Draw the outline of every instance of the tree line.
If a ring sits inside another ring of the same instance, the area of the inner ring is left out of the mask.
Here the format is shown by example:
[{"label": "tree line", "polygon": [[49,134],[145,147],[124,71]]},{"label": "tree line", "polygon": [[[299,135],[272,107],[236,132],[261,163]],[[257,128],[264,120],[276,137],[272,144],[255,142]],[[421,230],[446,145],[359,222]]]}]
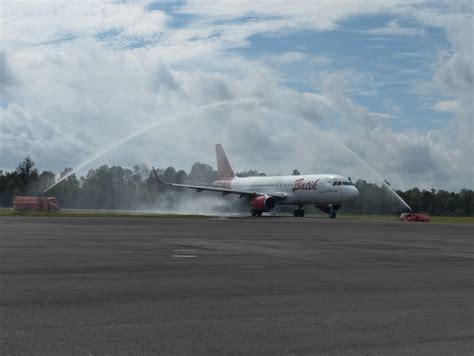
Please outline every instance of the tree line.
[{"label": "tree line", "polygon": [[[156,209],[173,210],[192,201],[196,193],[192,190],[159,185],[149,167],[140,163],[130,168],[104,165],[90,170],[85,176],[77,177],[74,173],[47,192],[46,196],[56,196],[61,208],[84,209],[128,210],[152,210]],[[413,188],[408,191],[396,191],[415,211],[438,215],[470,216],[474,214],[474,192],[469,189],[463,189],[459,192],[450,192],[443,190],[423,190]],[[56,181],[55,173],[48,171],[39,172],[32,160],[28,157],[23,160],[14,171],[0,171],[0,206],[11,207],[14,195],[39,195]],[[402,205],[388,188],[359,179],[355,184],[361,195],[356,201],[341,208],[341,212],[367,214],[392,214],[404,211]],[[157,169],[158,176],[165,181],[176,183],[209,184],[217,179],[217,171],[207,164],[195,162],[189,172],[171,167]],[[202,192],[200,196],[207,196],[215,202],[222,200],[219,209],[229,211],[246,211],[250,208],[242,199],[225,197],[209,192]],[[264,173],[253,170],[237,173],[239,177],[254,176],[264,176]],[[60,178],[71,172],[71,168],[66,168],[60,173]],[[294,207],[281,207],[279,211],[291,211]],[[304,208],[309,212],[317,209],[308,206]],[[294,170],[292,174],[299,174],[299,170]]]}]

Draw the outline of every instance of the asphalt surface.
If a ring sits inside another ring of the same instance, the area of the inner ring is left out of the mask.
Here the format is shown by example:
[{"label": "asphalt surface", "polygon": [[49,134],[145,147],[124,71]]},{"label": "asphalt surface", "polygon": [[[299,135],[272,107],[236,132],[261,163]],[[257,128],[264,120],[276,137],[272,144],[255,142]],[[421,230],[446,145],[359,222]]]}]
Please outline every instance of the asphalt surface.
[{"label": "asphalt surface", "polygon": [[472,355],[474,351],[474,280],[473,225],[347,221],[343,220],[275,218],[189,220],[182,219],[120,218],[32,218],[0,217],[0,354],[242,354],[413,354]]}]

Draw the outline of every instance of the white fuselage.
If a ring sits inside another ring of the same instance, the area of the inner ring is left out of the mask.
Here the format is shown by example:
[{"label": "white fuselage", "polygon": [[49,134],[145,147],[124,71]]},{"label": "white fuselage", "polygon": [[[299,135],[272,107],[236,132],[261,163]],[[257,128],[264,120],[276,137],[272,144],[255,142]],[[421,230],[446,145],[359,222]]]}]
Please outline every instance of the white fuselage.
[{"label": "white fuselage", "polygon": [[281,205],[296,204],[313,204],[318,205],[346,203],[355,199],[360,195],[357,189],[347,178],[338,175],[326,174],[318,175],[299,175],[281,176],[235,178],[230,181],[230,188],[238,190],[251,191],[268,194],[286,195],[285,199],[276,202]]}]

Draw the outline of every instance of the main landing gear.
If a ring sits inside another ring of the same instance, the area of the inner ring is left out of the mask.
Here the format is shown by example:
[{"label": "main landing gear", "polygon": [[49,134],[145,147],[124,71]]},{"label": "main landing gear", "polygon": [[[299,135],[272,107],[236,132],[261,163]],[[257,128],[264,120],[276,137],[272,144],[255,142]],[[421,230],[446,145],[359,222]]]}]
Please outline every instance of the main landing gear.
[{"label": "main landing gear", "polygon": [[251,214],[253,217],[262,216],[262,212],[255,209],[251,209]]},{"label": "main landing gear", "polygon": [[302,204],[300,207],[299,205],[299,208],[294,210],[293,215],[294,213],[294,217],[304,217],[305,213],[305,211],[301,208],[303,208]]}]

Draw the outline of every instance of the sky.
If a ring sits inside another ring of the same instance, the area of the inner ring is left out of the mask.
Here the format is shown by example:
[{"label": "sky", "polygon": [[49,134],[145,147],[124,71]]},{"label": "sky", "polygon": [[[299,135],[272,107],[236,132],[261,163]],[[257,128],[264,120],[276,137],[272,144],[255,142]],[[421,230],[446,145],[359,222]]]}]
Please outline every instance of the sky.
[{"label": "sky", "polygon": [[1,144],[0,169],[11,170],[26,156],[30,156],[41,170],[61,171],[66,167],[76,168],[96,157],[78,173],[83,174],[100,164],[132,166],[138,163],[189,170],[194,161],[215,165],[214,143],[222,143],[236,171],[255,169],[271,174],[287,174],[297,169],[304,173],[333,173],[376,182],[378,178],[360,161],[359,157],[396,188],[474,189],[473,98],[474,94],[473,19],[473,1],[380,0],[376,1],[245,1],[0,1],[0,104]]}]

